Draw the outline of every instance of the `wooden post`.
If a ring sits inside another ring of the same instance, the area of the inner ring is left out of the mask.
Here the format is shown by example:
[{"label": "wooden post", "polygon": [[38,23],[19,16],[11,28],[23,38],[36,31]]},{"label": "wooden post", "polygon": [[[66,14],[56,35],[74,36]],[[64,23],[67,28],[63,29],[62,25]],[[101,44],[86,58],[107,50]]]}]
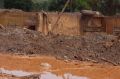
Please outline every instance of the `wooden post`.
[{"label": "wooden post", "polygon": [[43,22],[42,23],[43,19],[41,13],[36,13],[37,23],[36,27],[36,31],[38,31],[42,32]]}]

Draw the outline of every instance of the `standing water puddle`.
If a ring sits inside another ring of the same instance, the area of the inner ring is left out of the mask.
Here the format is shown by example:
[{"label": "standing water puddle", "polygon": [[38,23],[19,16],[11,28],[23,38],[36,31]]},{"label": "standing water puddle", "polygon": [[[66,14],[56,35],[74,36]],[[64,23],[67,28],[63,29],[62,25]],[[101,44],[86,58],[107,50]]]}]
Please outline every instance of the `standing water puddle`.
[{"label": "standing water puddle", "polygon": [[[44,72],[37,77],[40,79],[89,79],[86,77],[72,76],[74,75],[67,73],[69,74],[65,74],[62,76],[58,76],[52,73],[48,72]],[[22,77],[34,75],[33,73],[29,72],[20,71],[14,70],[13,71],[7,70],[3,69],[5,68],[0,68],[0,74],[1,74],[11,75],[17,77]]]},{"label": "standing water puddle", "polygon": [[21,71],[14,70],[12,71],[3,69],[5,68],[0,68],[0,74],[4,74],[11,75],[18,77],[20,77],[32,75],[32,73]]},{"label": "standing water puddle", "polygon": [[86,77],[75,76],[71,74],[65,74],[62,76],[58,76],[54,74],[47,72],[43,74],[41,74],[40,79],[90,79]]}]

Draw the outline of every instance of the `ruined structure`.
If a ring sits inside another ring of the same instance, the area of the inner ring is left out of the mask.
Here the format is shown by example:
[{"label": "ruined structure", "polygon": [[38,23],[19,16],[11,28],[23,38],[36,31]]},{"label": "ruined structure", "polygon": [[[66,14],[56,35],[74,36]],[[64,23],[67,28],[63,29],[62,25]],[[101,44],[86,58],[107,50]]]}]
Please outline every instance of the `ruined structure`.
[{"label": "ruined structure", "polygon": [[[107,32],[109,34],[116,34],[120,33],[120,16],[104,16],[100,14],[97,12],[88,12],[84,11],[81,13],[62,13],[61,16],[60,15],[58,12],[47,12],[49,13],[43,12],[25,12],[17,10],[3,10],[5,11],[0,11],[0,24],[4,26],[18,26],[24,28],[26,28],[39,31],[45,34],[46,36],[49,33],[57,34],[72,35],[82,35],[87,32]],[[58,17],[60,16],[60,18]]]}]

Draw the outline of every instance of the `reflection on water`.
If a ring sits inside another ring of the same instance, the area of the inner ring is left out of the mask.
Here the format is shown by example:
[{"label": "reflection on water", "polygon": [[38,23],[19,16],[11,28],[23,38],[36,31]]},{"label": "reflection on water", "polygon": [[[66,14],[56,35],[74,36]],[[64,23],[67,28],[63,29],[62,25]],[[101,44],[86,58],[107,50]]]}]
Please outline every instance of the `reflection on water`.
[{"label": "reflection on water", "polygon": [[41,74],[40,79],[90,79],[86,77],[73,76],[72,74],[64,74],[64,76],[58,76],[49,72],[48,72]]},{"label": "reflection on water", "polygon": [[11,75],[18,77],[20,77],[32,75],[32,73],[21,71],[14,70],[12,71],[3,69],[5,68],[0,68],[0,74],[4,74]]},{"label": "reflection on water", "polygon": [[[38,76],[39,78],[40,79],[90,79],[86,77],[84,77],[80,76],[82,77],[78,76],[75,76],[71,74],[68,73],[63,75],[64,76],[59,76],[55,74],[49,72],[45,72],[43,73]],[[0,74],[4,74],[11,75],[18,77],[23,77],[33,75],[33,73],[29,72],[20,71],[14,70],[13,71],[7,70],[3,69],[5,68],[0,68]]]}]

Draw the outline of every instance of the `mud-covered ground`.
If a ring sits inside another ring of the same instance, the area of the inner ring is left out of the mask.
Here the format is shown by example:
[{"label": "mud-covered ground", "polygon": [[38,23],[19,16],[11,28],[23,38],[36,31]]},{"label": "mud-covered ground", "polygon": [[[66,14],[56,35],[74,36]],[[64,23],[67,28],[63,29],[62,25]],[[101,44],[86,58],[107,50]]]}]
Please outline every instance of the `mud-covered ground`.
[{"label": "mud-covered ground", "polygon": [[73,36],[55,35],[51,35],[45,36],[40,33],[41,32],[32,31],[27,29],[23,29],[14,27],[6,27],[8,28],[0,29],[0,51],[3,52],[12,52],[16,54],[31,55],[35,54],[36,55],[50,55],[55,56],[58,58],[62,58],[67,60],[72,59],[83,61],[90,61],[98,63],[108,63],[114,65],[120,65],[120,37],[118,36],[108,35],[104,33],[89,33],[83,36]]},{"label": "mud-covered ground", "polygon": [[116,79],[120,78],[120,66],[114,66],[107,64],[98,64],[89,62],[73,61],[72,60],[70,61],[59,60],[54,57],[46,56],[33,56],[35,57],[14,55],[4,54],[0,54],[0,79]]}]

